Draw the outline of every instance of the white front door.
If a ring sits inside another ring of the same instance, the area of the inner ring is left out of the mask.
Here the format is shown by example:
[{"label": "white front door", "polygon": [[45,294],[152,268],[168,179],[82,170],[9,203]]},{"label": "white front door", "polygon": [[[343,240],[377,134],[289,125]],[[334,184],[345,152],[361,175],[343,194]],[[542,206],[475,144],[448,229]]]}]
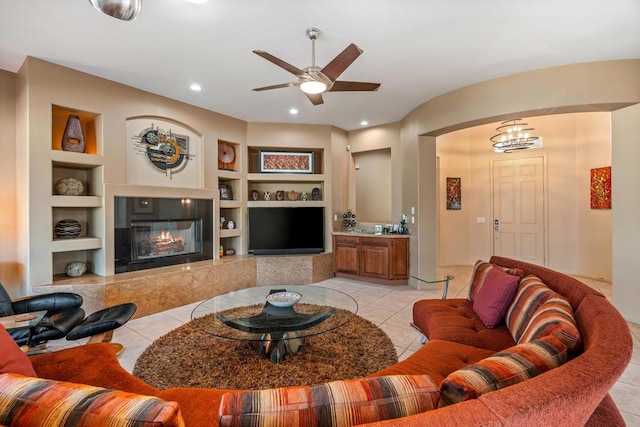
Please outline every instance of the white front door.
[{"label": "white front door", "polygon": [[517,259],[540,265],[545,265],[545,223],[544,160],[542,156],[535,157],[500,160],[493,160],[493,170],[494,254],[501,256]]}]

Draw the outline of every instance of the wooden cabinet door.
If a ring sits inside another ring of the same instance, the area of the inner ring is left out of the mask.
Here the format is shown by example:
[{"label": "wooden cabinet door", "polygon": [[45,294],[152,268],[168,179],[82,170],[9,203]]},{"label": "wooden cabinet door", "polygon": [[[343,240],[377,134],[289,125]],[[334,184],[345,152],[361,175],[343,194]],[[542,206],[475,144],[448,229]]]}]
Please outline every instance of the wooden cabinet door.
[{"label": "wooden cabinet door", "polygon": [[360,274],[359,237],[342,236],[334,236],[333,247],[335,267],[334,268],[335,272],[359,275]]},{"label": "wooden cabinet door", "polygon": [[382,279],[389,279],[389,270],[390,246],[387,239],[375,238],[361,238],[360,244],[361,260],[361,275],[371,277]]},{"label": "wooden cabinet door", "polygon": [[409,277],[409,239],[391,239],[391,255],[390,266],[389,279],[394,280],[407,280]]}]

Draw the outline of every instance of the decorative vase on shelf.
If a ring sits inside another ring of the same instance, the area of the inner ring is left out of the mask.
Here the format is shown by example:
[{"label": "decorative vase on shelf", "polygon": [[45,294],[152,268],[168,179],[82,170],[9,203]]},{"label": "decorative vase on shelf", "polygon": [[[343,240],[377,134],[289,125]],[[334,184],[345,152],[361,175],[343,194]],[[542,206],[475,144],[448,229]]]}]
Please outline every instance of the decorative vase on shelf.
[{"label": "decorative vase on shelf", "polygon": [[62,149],[65,151],[84,153],[85,151],[85,141],[79,116],[75,115],[70,115],[67,121],[62,140]]},{"label": "decorative vase on shelf", "polygon": [[84,194],[84,184],[80,180],[70,177],[60,179],[56,184],[55,188],[58,195],[73,196],[78,196]]},{"label": "decorative vase on shelf", "polygon": [[308,194],[305,190],[305,192],[302,192],[301,198],[303,201],[307,201],[308,199]]},{"label": "decorative vase on shelf", "polygon": [[235,225],[233,221],[234,220],[229,220],[227,223],[227,228],[230,230],[234,229]]},{"label": "decorative vase on shelf", "polygon": [[312,190],[312,197],[311,195],[312,200],[316,201],[320,201],[321,199],[321,193],[320,188],[316,187],[315,186]]},{"label": "decorative vase on shelf", "polygon": [[70,239],[75,238],[79,236],[82,230],[81,223],[74,219],[64,219],[57,222],[55,226],[55,237],[62,239]]},{"label": "decorative vase on shelf", "polygon": [[290,201],[296,201],[298,198],[298,194],[296,191],[292,190],[287,193],[287,196]]}]

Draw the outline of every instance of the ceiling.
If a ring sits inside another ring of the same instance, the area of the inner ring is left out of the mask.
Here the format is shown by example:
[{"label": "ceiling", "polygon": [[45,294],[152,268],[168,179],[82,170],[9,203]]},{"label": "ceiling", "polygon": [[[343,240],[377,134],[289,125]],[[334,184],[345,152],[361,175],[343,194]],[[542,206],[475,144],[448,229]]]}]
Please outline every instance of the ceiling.
[{"label": "ceiling", "polygon": [[[519,72],[579,62],[640,58],[640,1],[636,0],[408,0],[212,0],[200,5],[178,0],[144,0],[141,15],[133,22],[120,21],[95,11],[87,0],[0,0],[0,69],[17,72],[27,55],[32,56],[251,122],[330,124],[346,130],[361,128],[360,122],[367,119],[369,126],[397,122],[418,105],[434,97],[471,84]],[[341,75],[340,79],[383,83],[378,92],[326,93],[323,105],[313,106],[296,87],[254,93],[251,88],[295,81],[295,76],[252,53],[256,49],[266,51],[299,68],[311,65],[311,43],[304,32],[311,26],[323,31],[316,43],[316,63],[322,67],[353,41],[365,52]],[[192,92],[188,87],[195,82],[202,86],[202,92]],[[290,107],[300,110],[296,117],[289,114]]]}]

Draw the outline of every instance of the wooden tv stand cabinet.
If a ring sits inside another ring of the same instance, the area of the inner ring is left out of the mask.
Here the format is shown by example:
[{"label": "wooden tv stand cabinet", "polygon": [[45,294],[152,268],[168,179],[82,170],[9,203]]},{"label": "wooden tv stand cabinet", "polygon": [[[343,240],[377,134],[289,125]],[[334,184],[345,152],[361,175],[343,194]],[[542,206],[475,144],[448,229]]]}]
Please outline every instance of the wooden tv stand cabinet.
[{"label": "wooden tv stand cabinet", "polygon": [[336,277],[342,277],[382,284],[393,285],[407,285],[409,277],[409,235],[387,234],[377,235],[346,232],[334,232],[333,237],[334,269]]}]

